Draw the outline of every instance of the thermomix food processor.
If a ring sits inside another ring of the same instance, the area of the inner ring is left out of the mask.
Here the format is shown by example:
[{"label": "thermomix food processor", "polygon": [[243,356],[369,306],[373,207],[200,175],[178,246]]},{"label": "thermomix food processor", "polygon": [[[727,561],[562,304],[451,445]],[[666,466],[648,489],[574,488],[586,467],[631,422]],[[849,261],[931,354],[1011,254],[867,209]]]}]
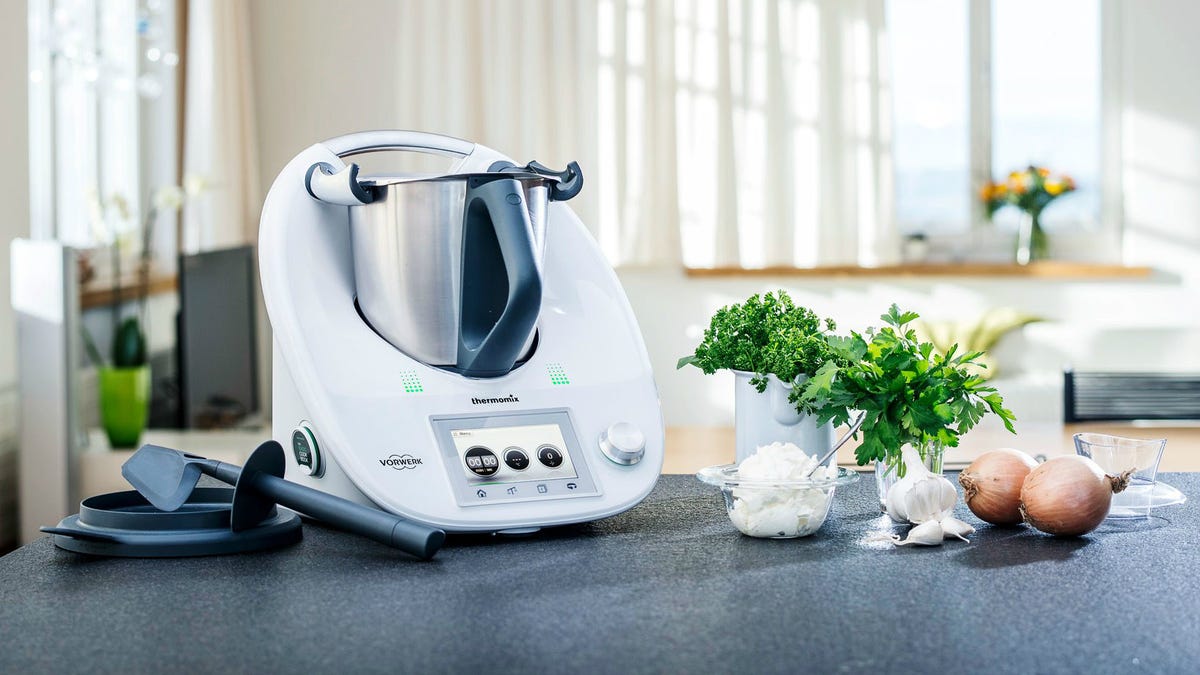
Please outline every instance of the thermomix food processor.
[{"label": "thermomix food processor", "polygon": [[[617,277],[580,219],[563,202],[577,194],[584,180],[577,164],[557,173],[533,161],[523,167],[486,146],[446,136],[410,131],[369,131],[339,137],[309,146],[284,167],[269,191],[260,222],[259,256],[264,299],[273,330],[272,436],[288,449],[286,479],[450,531],[517,532],[608,517],[633,507],[649,493],[661,471],[664,429],[657,392],[641,333]],[[437,154],[456,160],[446,173],[361,175],[351,156],[387,151]]]}]

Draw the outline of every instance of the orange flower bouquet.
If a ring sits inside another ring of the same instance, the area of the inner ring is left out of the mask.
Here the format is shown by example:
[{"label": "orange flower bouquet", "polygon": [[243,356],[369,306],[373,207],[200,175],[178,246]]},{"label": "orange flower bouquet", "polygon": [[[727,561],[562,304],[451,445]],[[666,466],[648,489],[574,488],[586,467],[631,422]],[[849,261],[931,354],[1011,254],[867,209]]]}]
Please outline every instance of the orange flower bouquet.
[{"label": "orange flower bouquet", "polygon": [[1027,170],[1011,172],[1005,182],[989,182],[981,188],[980,197],[986,208],[989,220],[999,208],[1008,205],[1015,206],[1026,214],[1018,238],[1017,263],[1024,264],[1032,260],[1043,259],[1048,256],[1048,239],[1040,221],[1041,212],[1056,199],[1075,190],[1075,181],[1067,174],[1055,174],[1043,167],[1030,166]]}]

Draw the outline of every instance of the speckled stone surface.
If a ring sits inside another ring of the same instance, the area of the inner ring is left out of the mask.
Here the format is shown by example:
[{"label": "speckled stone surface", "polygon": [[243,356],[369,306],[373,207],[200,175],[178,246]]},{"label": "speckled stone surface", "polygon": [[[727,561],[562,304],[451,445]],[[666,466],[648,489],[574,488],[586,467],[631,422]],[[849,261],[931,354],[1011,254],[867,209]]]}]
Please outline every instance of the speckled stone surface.
[{"label": "speckled stone surface", "polygon": [[55,549],[45,538],[0,559],[0,672],[742,672],[1173,672],[1200,673],[1200,474],[1168,474],[1161,477],[1194,498],[1134,527],[1109,527],[1082,539],[1058,540],[1024,529],[988,529],[963,509],[959,516],[982,528],[969,544],[949,542],[941,548],[874,549],[863,541],[882,524],[870,477],[838,492],[830,519],[815,536],[788,542],[741,537],[728,522],[719,492],[687,476],[665,476],[643,505],[609,520],[517,538],[454,537],[433,562],[422,563],[373,543],[307,522],[302,543],[274,553],[168,560],[95,559]]}]

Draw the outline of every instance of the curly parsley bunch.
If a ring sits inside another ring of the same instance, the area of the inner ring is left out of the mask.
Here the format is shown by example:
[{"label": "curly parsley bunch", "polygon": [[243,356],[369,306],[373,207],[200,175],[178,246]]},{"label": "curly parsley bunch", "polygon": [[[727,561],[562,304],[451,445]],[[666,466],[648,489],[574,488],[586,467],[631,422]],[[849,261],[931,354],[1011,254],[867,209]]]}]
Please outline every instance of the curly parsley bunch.
[{"label": "curly parsley bunch", "polygon": [[714,314],[701,342],[693,354],[679,360],[677,368],[692,364],[708,375],[723,369],[746,371],[756,374],[751,381],[760,392],[766,389],[768,375],[774,375],[784,382],[791,382],[801,375],[813,376],[828,363],[846,364],[827,339],[829,333],[837,328],[831,319],[822,319],[809,309],[796,305],[784,290],[762,295],[755,294],[742,303],[723,307]]}]

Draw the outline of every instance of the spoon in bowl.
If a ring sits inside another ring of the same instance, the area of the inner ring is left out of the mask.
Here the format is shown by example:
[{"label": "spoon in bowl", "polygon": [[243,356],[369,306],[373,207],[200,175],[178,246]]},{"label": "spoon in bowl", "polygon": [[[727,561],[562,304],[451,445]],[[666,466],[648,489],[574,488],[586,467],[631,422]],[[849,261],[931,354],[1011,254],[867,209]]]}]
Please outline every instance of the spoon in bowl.
[{"label": "spoon in bowl", "polygon": [[852,436],[856,434],[864,422],[866,413],[860,411],[856,419],[845,434],[818,460],[814,466],[803,478],[808,478],[819,467],[823,466]]}]

